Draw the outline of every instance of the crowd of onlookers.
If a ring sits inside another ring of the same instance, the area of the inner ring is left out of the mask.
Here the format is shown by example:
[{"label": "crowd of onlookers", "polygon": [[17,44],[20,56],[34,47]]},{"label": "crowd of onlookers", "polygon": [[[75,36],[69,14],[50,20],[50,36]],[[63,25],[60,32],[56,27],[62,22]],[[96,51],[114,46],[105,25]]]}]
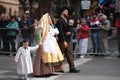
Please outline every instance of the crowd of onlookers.
[{"label": "crowd of onlookers", "polygon": [[[31,31],[32,26],[34,23],[34,19],[30,16],[30,12],[28,11],[26,11],[24,15],[22,15],[24,16],[20,18],[19,16],[18,18],[14,16],[9,17],[9,16],[5,14],[1,14],[0,19],[0,38],[1,36],[0,40],[1,38],[0,44],[2,40],[3,47],[2,45],[2,51],[8,52],[12,51],[10,52],[16,52],[15,40],[18,34],[21,32],[23,40],[24,38],[25,40],[25,38],[29,40],[29,46],[30,44],[30,40],[31,42],[30,37],[31,34],[30,34],[32,30]],[[11,45],[11,49],[10,47]]]},{"label": "crowd of onlookers", "polygon": [[[73,31],[73,33],[76,33],[73,36],[74,39],[75,37],[78,41],[78,44],[77,42],[79,51],[81,57],[83,57],[87,55],[88,45],[88,40],[89,36],[91,38],[92,46],[92,54],[93,52],[95,56],[99,56],[100,55],[105,56],[109,56],[110,54],[109,46],[108,44],[108,40],[112,35],[113,30],[110,28],[114,27],[115,28],[116,26],[118,36],[117,34],[117,36],[118,50],[119,54],[120,52],[120,16],[117,17],[114,23],[112,19],[113,19],[112,13],[109,17],[104,14],[98,15],[94,14],[92,15],[91,15],[89,19],[83,18],[80,19],[80,18],[77,19],[75,25],[74,25],[76,29],[75,28],[76,32]],[[75,50],[75,47],[76,43],[73,43],[73,50]]]},{"label": "crowd of onlookers", "polygon": [[[78,43],[74,42],[73,41],[72,46],[74,52],[76,46],[78,45],[79,52],[81,56],[82,57],[83,57],[87,54],[88,46],[88,38],[91,37],[92,45],[92,52],[98,54],[103,53],[105,56],[110,54],[109,50],[108,41],[108,36],[109,38],[112,34],[111,26],[112,28],[113,26],[113,15],[112,12],[108,18],[105,14],[100,14],[98,15],[94,14],[88,17],[84,18],[76,18],[78,19],[70,18],[68,21],[68,27],[69,25],[72,33],[72,39],[77,39]],[[15,41],[16,37],[17,37],[16,35],[21,33],[23,39],[28,39],[29,43],[30,46],[33,41],[34,43],[34,28],[36,28],[32,26],[34,26],[40,21],[36,19],[35,19],[30,16],[30,12],[29,11],[25,11],[24,15],[20,19],[20,17],[17,18],[14,16],[9,17],[9,16],[5,14],[1,14],[0,17],[0,35],[1,39],[0,44],[2,40],[2,47],[1,51],[10,52],[10,51],[15,52],[16,52]],[[119,16],[116,20],[115,25],[117,27],[118,33],[118,37],[120,33],[119,25],[120,27],[120,19]],[[57,24],[57,18],[52,18],[55,29],[57,27],[56,22]],[[120,46],[120,40],[118,40]],[[120,47],[119,48],[119,53],[120,51]],[[11,44],[11,49],[10,47]]]}]

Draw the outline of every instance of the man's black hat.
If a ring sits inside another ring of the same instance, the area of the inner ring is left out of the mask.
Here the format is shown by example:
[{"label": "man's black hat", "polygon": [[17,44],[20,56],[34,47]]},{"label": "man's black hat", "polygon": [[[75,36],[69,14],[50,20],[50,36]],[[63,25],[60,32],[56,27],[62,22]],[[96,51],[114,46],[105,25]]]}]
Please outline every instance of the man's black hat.
[{"label": "man's black hat", "polygon": [[60,9],[60,13],[61,13],[65,10],[68,10],[68,13],[70,11],[68,7],[63,7]]}]

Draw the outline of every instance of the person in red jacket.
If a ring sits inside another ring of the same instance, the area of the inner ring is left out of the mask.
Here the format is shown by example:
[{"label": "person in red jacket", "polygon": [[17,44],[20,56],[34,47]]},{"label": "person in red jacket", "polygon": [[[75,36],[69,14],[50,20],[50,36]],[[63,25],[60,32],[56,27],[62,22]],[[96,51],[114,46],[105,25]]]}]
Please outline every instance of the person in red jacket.
[{"label": "person in red jacket", "polygon": [[[120,16],[118,16],[117,20],[116,18],[115,26],[117,29],[117,33],[118,37],[117,35],[118,41],[118,49],[119,53],[120,53]],[[119,54],[118,56],[120,59],[120,54]]]},{"label": "person in red jacket", "polygon": [[88,40],[89,35],[88,34],[89,26],[88,28],[87,22],[84,18],[83,20],[82,18],[81,23],[80,25],[77,25],[77,37],[78,41],[79,51],[81,55],[81,59],[82,58],[87,54]]}]

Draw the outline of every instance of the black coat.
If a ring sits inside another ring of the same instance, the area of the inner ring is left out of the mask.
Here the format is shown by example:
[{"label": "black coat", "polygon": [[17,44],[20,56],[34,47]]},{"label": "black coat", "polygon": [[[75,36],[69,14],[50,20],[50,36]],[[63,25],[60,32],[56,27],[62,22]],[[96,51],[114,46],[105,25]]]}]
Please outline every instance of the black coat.
[{"label": "black coat", "polygon": [[67,22],[61,17],[60,17],[56,25],[57,25],[57,27],[59,31],[58,38],[58,42],[62,42],[67,41],[67,42],[70,41],[70,34],[69,36],[65,34],[67,33],[65,32],[71,32],[71,28],[69,27]]},{"label": "black coat", "polygon": [[6,35],[7,31],[6,27],[9,23],[11,21],[7,20],[0,20],[0,34],[2,35]]}]

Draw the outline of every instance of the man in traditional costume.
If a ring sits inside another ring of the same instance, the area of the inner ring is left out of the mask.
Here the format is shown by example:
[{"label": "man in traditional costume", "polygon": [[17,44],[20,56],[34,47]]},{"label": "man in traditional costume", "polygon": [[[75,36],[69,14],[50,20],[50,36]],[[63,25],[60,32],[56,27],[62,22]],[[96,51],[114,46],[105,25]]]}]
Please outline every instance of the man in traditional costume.
[{"label": "man in traditional costume", "polygon": [[61,14],[59,20],[58,18],[57,26],[60,33],[59,32],[58,39],[58,43],[62,52],[63,53],[64,53],[67,58],[68,64],[69,64],[69,68],[71,73],[77,73],[80,71],[75,69],[74,61],[72,53],[72,51],[70,43],[70,37],[72,32],[71,31],[69,26],[68,25],[68,21],[67,20],[69,13],[68,11],[70,10],[66,7],[63,7],[61,10]]}]

